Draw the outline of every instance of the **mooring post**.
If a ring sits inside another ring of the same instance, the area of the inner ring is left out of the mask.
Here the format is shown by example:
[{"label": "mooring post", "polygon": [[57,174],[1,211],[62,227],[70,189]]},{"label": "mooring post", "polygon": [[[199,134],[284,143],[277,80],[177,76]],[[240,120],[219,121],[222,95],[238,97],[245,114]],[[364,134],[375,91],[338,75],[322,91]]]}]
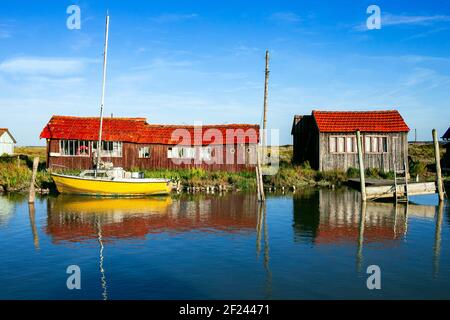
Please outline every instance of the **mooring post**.
[{"label": "mooring post", "polygon": [[361,191],[362,201],[366,201],[367,200],[366,193],[365,176],[363,158],[361,135],[360,130],[356,131],[357,140],[358,158],[359,160],[360,178]]},{"label": "mooring post", "polygon": [[443,185],[441,168],[440,159],[440,155],[439,142],[437,137],[437,133],[436,129],[433,129],[432,131],[434,146],[435,157],[436,165],[436,179],[438,192],[439,196],[439,200],[442,201],[444,200],[444,190]]},{"label": "mooring post", "polygon": [[32,176],[30,184],[29,193],[29,203],[34,203],[35,201],[35,181],[39,164],[39,157],[35,157],[33,161],[33,167]]},{"label": "mooring post", "polygon": [[263,202],[265,201],[264,187],[263,183],[262,172],[261,162],[259,153],[257,148],[257,152],[256,156],[257,160],[256,168],[256,177],[258,196],[258,201]]}]

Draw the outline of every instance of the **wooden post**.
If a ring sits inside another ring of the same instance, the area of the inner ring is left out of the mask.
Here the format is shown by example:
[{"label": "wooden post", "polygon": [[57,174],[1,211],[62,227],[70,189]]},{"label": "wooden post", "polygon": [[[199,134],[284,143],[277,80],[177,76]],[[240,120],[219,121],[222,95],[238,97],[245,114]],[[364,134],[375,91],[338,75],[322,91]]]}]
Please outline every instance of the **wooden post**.
[{"label": "wooden post", "polygon": [[433,137],[434,147],[436,166],[436,179],[438,192],[439,196],[439,200],[442,201],[444,200],[444,190],[443,185],[441,168],[440,159],[440,153],[439,144],[437,136],[437,132],[434,128],[432,132]]},{"label": "wooden post", "polygon": [[362,144],[360,130],[356,131],[357,140],[358,158],[359,160],[360,178],[361,191],[362,201],[366,201],[367,199],[366,195],[365,176],[363,158]]},{"label": "wooden post", "polygon": [[262,170],[260,162],[260,156],[258,152],[257,153],[257,157],[256,174],[256,178],[258,194],[258,201],[263,202],[265,201],[264,187],[263,183],[262,174]]},{"label": "wooden post", "polygon": [[269,52],[270,51],[266,50],[265,63],[265,79],[264,96],[264,100],[263,121],[263,134],[262,138],[263,156],[262,160],[264,165],[266,162],[266,158],[267,154],[266,150],[267,126],[267,114],[268,92],[269,70]]},{"label": "wooden post", "polygon": [[33,167],[32,176],[30,184],[29,193],[29,203],[34,203],[35,201],[35,181],[39,164],[39,157],[35,157],[33,161]]},{"label": "wooden post", "polygon": [[18,154],[17,159],[17,167],[19,170],[20,166],[20,157]]}]

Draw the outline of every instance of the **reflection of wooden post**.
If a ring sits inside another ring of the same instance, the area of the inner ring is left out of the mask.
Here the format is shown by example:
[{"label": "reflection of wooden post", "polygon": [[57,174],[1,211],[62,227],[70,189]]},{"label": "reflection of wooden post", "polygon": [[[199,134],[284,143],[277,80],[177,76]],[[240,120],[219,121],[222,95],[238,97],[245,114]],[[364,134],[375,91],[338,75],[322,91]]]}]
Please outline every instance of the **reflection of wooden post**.
[{"label": "reflection of wooden post", "polygon": [[258,204],[257,207],[258,213],[257,217],[256,238],[257,243],[256,244],[256,249],[257,257],[258,259],[260,254],[261,248],[262,228],[263,226],[263,204]]},{"label": "reflection of wooden post", "polygon": [[357,253],[357,271],[361,273],[362,267],[363,256],[362,249],[363,251],[364,233],[366,216],[367,206],[367,202],[362,202],[361,205],[361,210],[359,228],[358,242]]},{"label": "reflection of wooden post", "polygon": [[35,181],[39,163],[39,157],[35,157],[33,163],[33,167],[32,176],[30,184],[29,193],[29,203],[34,203],[35,201]]},{"label": "reflection of wooden post", "polygon": [[433,137],[434,147],[436,166],[437,183],[437,187],[439,196],[439,200],[442,201],[444,200],[444,193],[442,177],[440,161],[440,153],[439,144],[437,136],[437,132],[434,128],[432,132]]},{"label": "reflection of wooden post", "polygon": [[436,219],[435,238],[434,248],[433,255],[433,273],[434,277],[437,277],[439,270],[440,251],[441,247],[441,233],[443,216],[444,206],[442,200],[439,204],[438,210],[438,214]]},{"label": "reflection of wooden post", "polygon": [[358,157],[359,161],[360,177],[361,191],[362,201],[366,201],[367,199],[366,195],[365,180],[365,176],[363,158],[362,144],[360,131],[358,130],[356,133],[357,139]]},{"label": "reflection of wooden post", "polygon": [[34,203],[29,203],[29,215],[30,223],[32,231],[33,237],[34,247],[37,249],[39,249],[39,238],[35,221],[35,210]]}]

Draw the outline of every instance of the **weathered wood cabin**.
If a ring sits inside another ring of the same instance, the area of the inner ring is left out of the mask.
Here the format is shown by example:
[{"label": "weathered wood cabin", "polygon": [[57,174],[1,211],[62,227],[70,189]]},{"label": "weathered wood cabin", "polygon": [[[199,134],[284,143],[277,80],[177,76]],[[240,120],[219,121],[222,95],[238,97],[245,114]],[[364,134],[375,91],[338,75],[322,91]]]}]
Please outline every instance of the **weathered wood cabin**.
[{"label": "weathered wood cabin", "polygon": [[[105,118],[103,124],[101,155],[103,161],[110,161],[116,166],[128,170],[136,168],[143,169],[158,169],[201,168],[207,170],[214,170],[238,172],[252,170],[256,162],[256,147],[259,141],[259,126],[246,124],[205,125],[201,126],[173,125],[162,125],[148,124],[145,118]],[[87,169],[92,168],[96,156],[100,123],[99,118],[83,117],[53,116],[39,137],[47,140],[47,167],[55,169]]]},{"label": "weathered wood cabin", "polygon": [[17,143],[15,139],[7,128],[0,128],[0,156],[5,155],[3,154],[12,155],[14,154],[14,147],[16,143]]},{"label": "weathered wood cabin", "polygon": [[294,148],[293,161],[298,164],[308,161],[312,168],[319,170],[346,170],[351,167],[358,168],[358,160],[356,136],[356,130],[360,131],[362,135],[364,167],[369,168],[378,168],[386,172],[394,170],[394,159],[396,170],[403,169],[404,161],[408,162],[408,142],[407,137],[409,129],[399,112],[395,110],[388,111],[339,112],[323,111],[312,111],[312,115],[295,115],[292,130]]},{"label": "weathered wood cabin", "polygon": [[442,166],[445,171],[450,171],[450,126],[448,129],[442,137],[442,138],[444,141],[444,147],[446,151],[443,157],[442,162]]}]

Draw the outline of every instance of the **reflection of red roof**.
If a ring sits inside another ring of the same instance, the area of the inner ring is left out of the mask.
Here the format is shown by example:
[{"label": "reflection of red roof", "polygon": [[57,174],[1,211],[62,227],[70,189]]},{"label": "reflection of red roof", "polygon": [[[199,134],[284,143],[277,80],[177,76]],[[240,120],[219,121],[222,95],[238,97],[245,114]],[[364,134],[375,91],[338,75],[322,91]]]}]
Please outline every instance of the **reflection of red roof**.
[{"label": "reflection of red roof", "polygon": [[[125,217],[121,222],[107,222],[101,223],[101,230],[102,238],[106,241],[110,241],[114,239],[127,239],[138,238],[143,239],[148,234],[166,232],[186,232],[196,230],[201,230],[205,232],[221,231],[229,233],[246,232],[254,231],[256,227],[256,216],[249,216],[235,217],[220,215],[211,215],[206,219],[202,218],[194,219],[185,217],[177,218],[171,217],[166,214],[157,214],[157,215]],[[96,239],[98,236],[98,232],[95,215],[90,219],[79,219],[68,221],[64,221],[59,214],[50,216],[46,229],[46,232],[52,236],[53,241],[58,242],[63,241],[76,242],[83,240]]]},{"label": "reflection of red roof", "polygon": [[[236,143],[258,143],[259,139],[259,126],[246,124],[206,125],[198,127],[183,125],[149,125],[144,118],[105,118],[103,125],[103,134],[102,139],[106,141],[117,141],[137,143],[162,144],[166,144],[175,145],[180,143],[185,145],[233,144]],[[94,141],[98,139],[99,122],[99,118],[91,117],[83,117],[53,116],[41,133],[40,138],[50,139],[79,140],[83,140]],[[224,140],[220,140],[223,136]],[[186,138],[190,138],[189,142]]]},{"label": "reflection of red roof", "polygon": [[[316,238],[316,243],[321,244],[335,244],[341,242],[354,242],[358,240],[359,234],[359,224],[351,225],[342,225],[336,226],[321,224]],[[365,226],[363,235],[365,243],[379,242],[391,240],[398,240],[402,237],[404,230],[403,226],[399,226],[399,230],[394,231],[394,225],[390,226]]]},{"label": "reflection of red roof", "polygon": [[332,111],[313,111],[312,114],[318,126],[320,132],[354,132],[358,130],[362,132],[409,132],[409,128],[398,111],[394,110],[390,110],[388,111],[368,111],[358,112],[354,111],[350,112]]}]

